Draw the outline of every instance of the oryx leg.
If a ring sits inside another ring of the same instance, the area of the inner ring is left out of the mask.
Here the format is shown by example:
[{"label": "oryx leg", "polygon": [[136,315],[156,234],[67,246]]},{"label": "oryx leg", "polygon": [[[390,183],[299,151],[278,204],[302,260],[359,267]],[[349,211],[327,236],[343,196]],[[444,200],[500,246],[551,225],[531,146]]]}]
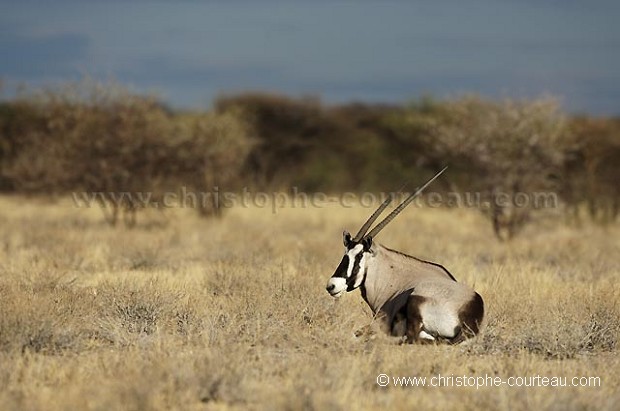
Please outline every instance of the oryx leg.
[{"label": "oryx leg", "polygon": [[481,323],[484,316],[484,302],[478,293],[475,293],[473,299],[463,306],[459,312],[459,317],[463,330],[464,338],[471,338],[479,333]]},{"label": "oryx leg", "polygon": [[421,342],[421,338],[425,338],[427,333],[423,333],[426,334],[421,336],[423,324],[421,310],[421,306],[426,300],[426,298],[418,295],[410,295],[407,301],[407,343]]},{"label": "oryx leg", "polygon": [[372,322],[360,328],[354,332],[355,337],[367,336],[371,336],[385,334],[390,334],[390,330],[389,319],[385,312],[379,311],[375,316]]},{"label": "oryx leg", "polygon": [[443,306],[434,302],[434,300],[418,295],[411,295],[407,303],[407,342],[412,343],[447,343],[454,344],[462,341],[462,328],[460,321],[456,313],[452,313]]},{"label": "oryx leg", "polygon": [[[380,311],[375,317],[371,323],[364,326],[354,332],[355,337],[365,339],[365,340],[379,338],[383,341],[391,343],[397,343],[399,344],[403,342],[403,337],[405,334],[405,328],[406,320],[404,317],[404,312],[402,319],[398,314],[392,322],[386,312]],[[397,321],[396,329],[402,329],[402,333],[395,332],[395,328],[394,321]]]},{"label": "oryx leg", "polygon": [[403,308],[396,313],[391,323],[391,336],[400,337],[406,336],[407,332],[407,307],[403,305]]}]

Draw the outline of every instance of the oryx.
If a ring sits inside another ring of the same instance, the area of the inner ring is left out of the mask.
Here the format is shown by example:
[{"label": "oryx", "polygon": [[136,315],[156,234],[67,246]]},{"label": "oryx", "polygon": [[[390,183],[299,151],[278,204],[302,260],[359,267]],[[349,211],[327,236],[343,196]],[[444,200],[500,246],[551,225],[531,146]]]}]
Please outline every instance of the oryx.
[{"label": "oryx", "polygon": [[344,293],[360,288],[362,296],[373,312],[382,330],[394,336],[406,336],[407,342],[438,341],[452,343],[458,343],[477,334],[484,315],[484,304],[481,296],[468,286],[457,282],[450,272],[442,266],[433,262],[425,261],[385,247],[373,241],[377,234],[393,219],[425,188],[443,172],[445,168],[409,196],[382,221],[366,234],[369,228],[392,201],[393,195],[389,196],[369,218],[353,238],[346,230],[343,234],[345,255],[325,287],[332,297],[341,297]]}]

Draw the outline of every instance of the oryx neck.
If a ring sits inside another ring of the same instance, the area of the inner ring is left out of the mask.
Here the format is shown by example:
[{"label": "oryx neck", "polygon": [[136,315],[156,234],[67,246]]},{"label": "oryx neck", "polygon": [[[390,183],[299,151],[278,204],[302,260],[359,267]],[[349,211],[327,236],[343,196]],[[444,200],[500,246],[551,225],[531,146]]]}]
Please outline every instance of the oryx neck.
[{"label": "oryx neck", "polygon": [[393,256],[393,252],[378,244],[374,244],[368,257],[366,268],[365,279],[361,291],[364,299],[370,307],[373,313],[377,313],[381,309],[385,310],[388,302],[393,301],[396,296],[411,289],[413,283],[411,278],[403,273],[400,266]]}]

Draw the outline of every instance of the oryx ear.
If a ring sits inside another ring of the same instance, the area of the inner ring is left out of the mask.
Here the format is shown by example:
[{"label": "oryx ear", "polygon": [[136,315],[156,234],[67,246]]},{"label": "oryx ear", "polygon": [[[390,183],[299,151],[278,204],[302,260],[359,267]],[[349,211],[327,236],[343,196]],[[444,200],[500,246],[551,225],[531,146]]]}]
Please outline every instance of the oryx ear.
[{"label": "oryx ear", "polygon": [[352,240],[351,234],[347,231],[343,231],[343,243],[345,247],[348,247]]},{"label": "oryx ear", "polygon": [[364,251],[369,251],[372,245],[372,237],[370,236],[366,236],[368,237],[363,238],[361,243],[362,243]]}]

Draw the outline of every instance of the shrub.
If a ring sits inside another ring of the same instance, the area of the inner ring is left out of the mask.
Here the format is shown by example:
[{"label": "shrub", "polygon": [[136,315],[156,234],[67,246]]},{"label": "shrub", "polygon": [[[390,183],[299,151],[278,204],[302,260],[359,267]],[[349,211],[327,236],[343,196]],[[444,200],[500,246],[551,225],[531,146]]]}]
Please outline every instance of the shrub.
[{"label": "shrub", "polygon": [[295,99],[277,95],[258,93],[251,93],[220,98],[216,103],[216,112],[233,109],[241,111],[252,129],[256,144],[249,154],[244,173],[247,179],[259,187],[286,188],[293,186],[305,191],[336,191],[356,189],[381,189],[387,174],[385,164],[392,160],[385,155],[385,143],[378,129],[385,108],[362,105],[353,105],[333,108],[323,106],[318,99],[312,98]]},{"label": "shrub", "polygon": [[[121,88],[80,83],[61,88],[20,96],[8,109],[8,126],[4,126],[1,141],[5,142],[2,174],[17,191],[28,193],[65,194],[72,192],[97,193],[92,198],[100,203],[108,222],[114,225],[122,213],[127,225],[135,225],[137,209],[159,205],[164,192],[179,190],[183,185],[207,190],[213,184],[225,184],[238,175],[237,171],[243,163],[249,144],[242,122],[232,113],[185,116],[174,115],[155,98],[132,95]],[[196,204],[203,215],[211,215],[202,204]]]},{"label": "shrub", "polygon": [[405,126],[415,135],[415,143],[423,148],[426,164],[450,164],[451,174],[462,177],[453,180],[453,188],[459,191],[473,191],[481,193],[484,199],[482,209],[492,221],[495,234],[501,239],[511,238],[525,224],[536,204],[520,207],[516,200],[520,193],[530,194],[530,200],[535,192],[557,189],[557,179],[563,163],[563,148],[565,144],[566,121],[555,101],[546,99],[531,101],[514,101],[492,102],[474,96],[441,103],[431,102],[412,108],[404,120]]},{"label": "shrub", "polygon": [[574,219],[578,219],[579,205],[586,204],[591,219],[599,223],[604,224],[616,221],[620,212],[620,187],[618,183],[620,179],[620,121],[616,119],[602,119],[581,117],[573,119],[570,123],[570,148],[563,172],[565,176],[563,181],[561,193]]},{"label": "shrub", "polygon": [[232,109],[218,113],[199,113],[179,115],[175,119],[174,135],[177,142],[175,153],[176,163],[179,167],[171,173],[178,179],[178,186],[189,186],[200,194],[194,199],[195,205],[201,215],[206,216],[212,215],[221,216],[223,204],[219,201],[217,193],[221,191],[234,191],[239,189],[243,182],[242,173],[247,157],[256,142],[249,136],[248,127],[239,113]]}]

